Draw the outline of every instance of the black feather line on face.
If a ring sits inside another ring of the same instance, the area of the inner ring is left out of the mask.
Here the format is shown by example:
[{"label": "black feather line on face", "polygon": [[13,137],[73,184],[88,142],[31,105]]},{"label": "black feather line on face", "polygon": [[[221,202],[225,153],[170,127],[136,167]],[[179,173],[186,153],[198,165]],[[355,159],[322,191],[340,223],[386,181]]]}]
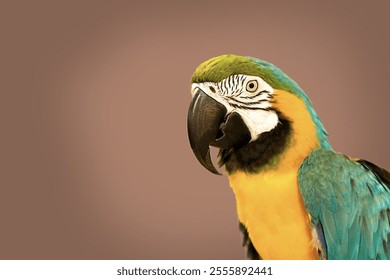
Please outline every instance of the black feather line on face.
[{"label": "black feather line on face", "polygon": [[266,100],[271,99],[272,96],[269,93],[269,91],[265,90],[262,91],[254,95],[250,96],[240,96],[240,98],[245,99],[253,99],[261,95],[266,93],[266,97],[269,98]]},{"label": "black feather line on face", "polygon": [[219,165],[221,166],[225,165],[227,173],[231,174],[239,170],[250,173],[256,173],[263,167],[271,163],[276,165],[278,162],[272,160],[275,158],[280,156],[284,151],[289,142],[292,131],[291,122],[279,115],[279,124],[273,129],[271,131],[262,133],[256,140],[249,143],[242,147],[226,149],[221,149],[218,154],[219,160]]},{"label": "black feather line on face", "polygon": [[228,97],[228,99],[234,102],[239,103],[245,105],[258,105],[262,102],[269,101],[265,99],[264,99],[254,102],[248,102],[240,101],[232,97]]},{"label": "black feather line on face", "polygon": [[231,103],[228,104],[234,108],[244,109],[249,110],[259,110],[268,111],[272,110],[271,108],[267,108],[251,107],[243,105],[242,105]]}]

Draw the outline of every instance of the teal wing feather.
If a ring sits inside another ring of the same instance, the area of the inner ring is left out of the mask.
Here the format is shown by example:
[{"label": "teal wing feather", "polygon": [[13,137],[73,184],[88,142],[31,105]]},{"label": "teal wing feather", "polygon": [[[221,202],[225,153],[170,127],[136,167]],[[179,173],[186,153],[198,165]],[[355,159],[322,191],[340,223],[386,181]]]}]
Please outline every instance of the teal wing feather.
[{"label": "teal wing feather", "polygon": [[308,212],[311,216],[311,221],[316,230],[327,259],[390,259],[390,188],[388,172],[367,161],[354,161],[345,156],[332,151],[320,148],[314,151],[305,159],[300,168],[298,177],[301,194]]}]

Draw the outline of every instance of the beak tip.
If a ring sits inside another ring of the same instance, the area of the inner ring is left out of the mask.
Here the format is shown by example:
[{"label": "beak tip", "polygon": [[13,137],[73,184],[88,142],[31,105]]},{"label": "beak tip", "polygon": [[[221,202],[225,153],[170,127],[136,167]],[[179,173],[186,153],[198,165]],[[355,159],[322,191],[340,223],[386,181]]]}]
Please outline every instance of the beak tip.
[{"label": "beak tip", "polygon": [[213,174],[222,176],[222,174],[212,165],[209,167],[207,167],[208,170],[213,173]]},{"label": "beak tip", "polygon": [[199,153],[198,150],[195,149],[193,150],[198,160],[201,164],[204,167],[209,171],[214,174],[218,175],[222,175],[216,168],[212,162],[210,153],[210,149],[208,148],[206,153]]}]

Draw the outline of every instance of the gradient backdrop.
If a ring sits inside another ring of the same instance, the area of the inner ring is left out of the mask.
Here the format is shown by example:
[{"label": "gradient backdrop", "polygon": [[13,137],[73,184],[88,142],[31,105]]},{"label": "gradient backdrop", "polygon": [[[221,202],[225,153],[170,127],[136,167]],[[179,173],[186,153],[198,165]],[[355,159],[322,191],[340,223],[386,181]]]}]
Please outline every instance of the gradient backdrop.
[{"label": "gradient backdrop", "polygon": [[186,128],[187,109],[190,101],[189,83],[191,75],[198,64],[211,57],[226,53],[252,55],[274,63],[297,81],[310,97],[330,135],[330,140],[337,151],[370,160],[390,170],[389,139],[389,115],[390,47],[388,1],[100,1],[38,1],[9,1],[0,5],[1,62],[0,141],[0,259],[245,259],[235,211],[235,202],[226,177],[212,175],[199,165],[189,147]]}]

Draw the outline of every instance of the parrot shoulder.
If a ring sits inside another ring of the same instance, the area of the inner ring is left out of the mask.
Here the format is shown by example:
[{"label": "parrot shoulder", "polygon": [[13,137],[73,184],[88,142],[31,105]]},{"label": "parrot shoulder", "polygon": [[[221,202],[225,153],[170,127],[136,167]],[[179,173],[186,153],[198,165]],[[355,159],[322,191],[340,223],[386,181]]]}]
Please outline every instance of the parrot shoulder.
[{"label": "parrot shoulder", "polygon": [[317,234],[325,254],[324,258],[333,259],[390,259],[390,173],[374,164],[364,160],[353,160],[344,155],[336,153],[330,150],[319,148],[310,153],[300,167],[298,175],[299,186],[305,206],[311,218],[311,223]]}]

